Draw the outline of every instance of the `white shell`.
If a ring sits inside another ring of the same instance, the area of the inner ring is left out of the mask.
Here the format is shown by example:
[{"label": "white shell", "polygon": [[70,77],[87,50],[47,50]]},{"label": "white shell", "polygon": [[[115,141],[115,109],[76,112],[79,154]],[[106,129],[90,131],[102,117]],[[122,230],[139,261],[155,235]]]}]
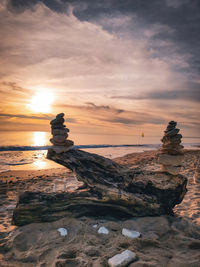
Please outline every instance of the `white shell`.
[{"label": "white shell", "polygon": [[122,235],[132,238],[137,238],[141,236],[141,234],[139,232],[131,230],[124,228],[122,230]]},{"label": "white shell", "polygon": [[66,236],[68,234],[67,229],[63,228],[60,228],[56,230],[61,233],[59,234],[62,236]]},{"label": "white shell", "polygon": [[104,227],[100,227],[98,231],[99,234],[109,234],[109,230],[103,226]]}]

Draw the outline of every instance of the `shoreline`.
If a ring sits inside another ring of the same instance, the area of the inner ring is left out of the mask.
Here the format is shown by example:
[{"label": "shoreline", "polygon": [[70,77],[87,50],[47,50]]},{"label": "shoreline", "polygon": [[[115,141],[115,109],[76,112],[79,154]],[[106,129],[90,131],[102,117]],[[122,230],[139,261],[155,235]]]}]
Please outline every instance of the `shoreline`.
[{"label": "shoreline", "polygon": [[[31,170],[44,169],[57,168],[59,165],[54,162],[50,161],[46,159],[47,150],[17,151],[0,151],[0,173],[10,170]],[[80,149],[90,153],[94,153],[108,158],[113,159],[126,156],[127,154],[131,154],[144,152],[149,151],[156,151],[161,146],[152,144],[150,145],[121,145],[115,146],[117,145],[101,145],[81,146],[85,148]],[[200,147],[192,147],[190,143],[190,146],[186,147],[186,150],[200,150]]]}]

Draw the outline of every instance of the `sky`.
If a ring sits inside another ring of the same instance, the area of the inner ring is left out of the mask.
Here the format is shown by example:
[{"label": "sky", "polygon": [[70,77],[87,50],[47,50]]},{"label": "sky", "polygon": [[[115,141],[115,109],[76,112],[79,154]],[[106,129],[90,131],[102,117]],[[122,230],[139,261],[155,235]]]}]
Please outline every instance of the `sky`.
[{"label": "sky", "polygon": [[67,125],[74,134],[78,134],[130,136],[139,135],[143,132],[147,135],[152,136],[161,134],[170,120],[176,120],[184,136],[200,136],[200,40],[200,0],[194,0],[83,0],[45,0],[41,1],[33,0],[0,0],[0,131],[49,131],[49,122],[57,113],[64,112],[66,116]]}]

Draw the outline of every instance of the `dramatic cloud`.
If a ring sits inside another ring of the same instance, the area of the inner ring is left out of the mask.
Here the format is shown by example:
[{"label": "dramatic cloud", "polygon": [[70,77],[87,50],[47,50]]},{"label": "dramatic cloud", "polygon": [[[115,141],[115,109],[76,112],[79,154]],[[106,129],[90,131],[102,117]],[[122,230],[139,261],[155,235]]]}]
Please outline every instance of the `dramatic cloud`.
[{"label": "dramatic cloud", "polygon": [[197,0],[190,1],[186,0],[154,0],[150,1],[142,0],[104,0],[100,1],[82,0],[25,1],[13,0],[9,1],[3,0],[0,4],[0,64],[4,67],[0,69],[0,113],[9,115],[7,122],[4,115],[4,124],[11,125],[12,114],[16,114],[15,119],[34,119],[38,118],[27,106],[34,94],[39,91],[46,89],[54,93],[55,97],[52,113],[65,112],[69,115],[75,131],[101,131],[112,132],[112,127],[119,127],[118,131],[122,133],[127,126],[127,133],[130,126],[142,125],[151,131],[156,130],[172,118],[182,121],[192,127],[192,131],[197,133],[197,109],[200,98],[199,61],[200,38],[199,34],[200,8]]},{"label": "dramatic cloud", "polygon": [[73,110],[76,110],[76,114],[80,114],[83,115],[79,117],[79,124],[83,123],[84,125],[84,121],[81,122],[81,117],[85,117],[89,119],[90,124],[96,124],[94,125],[102,124],[106,125],[108,128],[111,122],[114,125],[112,126],[122,124],[124,125],[124,127],[132,125],[133,126],[147,124],[159,124],[166,123],[167,121],[162,115],[149,113],[126,110],[117,109],[111,106],[98,106],[93,103],[86,103],[86,105],[73,105],[63,105],[63,108],[65,108],[69,110],[73,115]]},{"label": "dramatic cloud", "polygon": [[45,114],[38,116],[33,115],[31,116],[19,114],[12,114],[0,113],[0,117],[4,117],[15,118],[22,118],[31,119],[44,120],[48,120],[48,121],[53,119],[55,117],[52,115],[50,116]]},{"label": "dramatic cloud", "polygon": [[200,102],[200,84],[191,84],[191,87],[189,87],[186,89],[173,90],[172,92],[171,90],[165,91],[152,91],[145,94],[127,95],[111,96],[111,98],[116,99],[127,99],[140,100],[144,99],[153,100],[178,100],[184,100],[189,101]]}]

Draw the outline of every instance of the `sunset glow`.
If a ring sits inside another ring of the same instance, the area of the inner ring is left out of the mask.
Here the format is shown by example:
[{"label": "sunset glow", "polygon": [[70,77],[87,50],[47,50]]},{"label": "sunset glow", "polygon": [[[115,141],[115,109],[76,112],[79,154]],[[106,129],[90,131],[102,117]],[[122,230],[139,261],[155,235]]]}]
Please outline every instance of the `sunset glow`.
[{"label": "sunset glow", "polygon": [[0,126],[3,131],[17,130],[22,131],[49,131],[49,122],[57,113],[64,112],[67,116],[71,134],[77,136],[81,134],[113,136],[113,140],[126,142],[128,136],[140,136],[143,131],[146,136],[160,136],[170,120],[176,120],[182,130],[183,136],[199,136],[200,129],[199,120],[199,90],[200,86],[199,75],[199,27],[199,10],[198,1],[180,0],[124,1],[120,0],[112,1],[108,0],[96,1],[82,0],[70,1],[29,1],[5,0],[0,2],[0,34],[1,38],[0,51],[0,63],[3,69],[0,73]]},{"label": "sunset glow", "polygon": [[28,107],[33,111],[37,113],[47,113],[51,112],[51,106],[53,102],[54,98],[53,93],[49,91],[41,91],[36,93],[31,100],[30,104],[28,104]]}]

